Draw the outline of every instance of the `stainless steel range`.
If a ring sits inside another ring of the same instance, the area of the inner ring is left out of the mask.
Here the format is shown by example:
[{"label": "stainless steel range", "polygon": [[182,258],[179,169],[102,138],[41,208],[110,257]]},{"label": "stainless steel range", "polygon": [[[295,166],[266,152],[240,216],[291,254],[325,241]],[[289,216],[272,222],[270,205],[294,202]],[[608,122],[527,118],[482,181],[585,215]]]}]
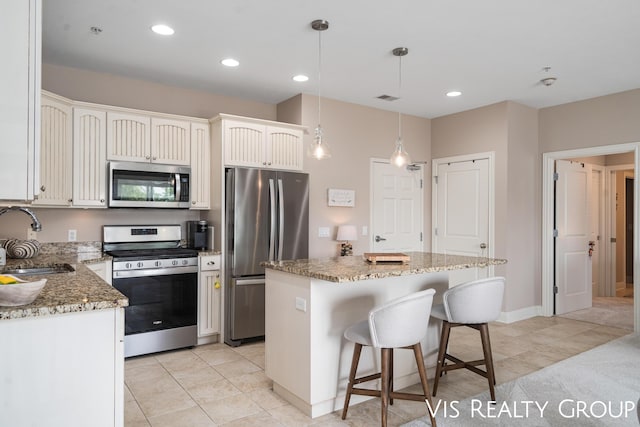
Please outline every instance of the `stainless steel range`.
[{"label": "stainless steel range", "polygon": [[185,347],[195,346],[197,342],[197,276],[198,254],[196,250],[181,248],[181,225],[151,225],[115,226],[109,225],[103,227],[103,250],[113,257],[113,286],[129,298],[129,306],[125,308],[125,357],[134,356]]}]

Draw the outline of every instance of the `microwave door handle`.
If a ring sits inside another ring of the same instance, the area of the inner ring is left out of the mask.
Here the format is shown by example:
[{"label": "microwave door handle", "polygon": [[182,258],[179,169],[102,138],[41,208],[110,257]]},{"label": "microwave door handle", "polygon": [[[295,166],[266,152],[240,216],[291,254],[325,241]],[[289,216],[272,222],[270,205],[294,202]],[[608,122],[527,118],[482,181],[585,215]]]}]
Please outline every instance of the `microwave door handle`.
[{"label": "microwave door handle", "polygon": [[175,201],[180,201],[181,199],[181,181],[179,172],[174,174],[175,184]]},{"label": "microwave door handle", "polygon": [[273,179],[269,179],[269,185],[270,207],[270,229],[269,256],[268,261],[275,261],[275,254],[276,220],[276,209],[275,188]]},{"label": "microwave door handle", "polygon": [[278,261],[282,260],[284,226],[284,199],[283,184],[282,179],[278,179],[278,196],[279,216],[278,243]]}]

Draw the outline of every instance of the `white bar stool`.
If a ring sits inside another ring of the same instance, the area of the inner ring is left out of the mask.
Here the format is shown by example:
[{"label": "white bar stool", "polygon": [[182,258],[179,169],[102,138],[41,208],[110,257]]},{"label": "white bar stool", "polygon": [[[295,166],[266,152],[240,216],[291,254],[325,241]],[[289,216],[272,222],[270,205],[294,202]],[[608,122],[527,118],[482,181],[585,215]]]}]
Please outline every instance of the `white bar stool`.
[{"label": "white bar stool", "polygon": [[[387,409],[389,403],[393,404],[393,399],[413,400],[423,402],[427,401],[432,405],[420,341],[426,336],[433,298],[436,290],[428,289],[393,300],[371,310],[367,320],[358,323],[350,327],[345,331],[344,336],[347,340],[354,342],[354,351],[342,416],[343,421],[346,417],[350,399],[353,394],[381,397],[381,426],[386,427],[387,423]],[[413,349],[424,394],[393,392],[393,348],[404,348]],[[381,372],[356,379],[356,373],[363,345],[381,349]],[[381,378],[381,390],[374,390],[354,387],[356,384]],[[432,426],[437,426],[431,411],[428,410]]]},{"label": "white bar stool", "polygon": [[[505,279],[501,276],[478,280],[459,285],[447,290],[443,295],[443,304],[435,305],[430,313],[432,317],[439,319],[443,321],[433,392],[433,396],[436,396],[439,379],[444,372],[465,368],[488,379],[491,400],[495,402],[495,394],[494,387],[496,383],[489,334],[488,323],[497,319],[501,312],[504,290]],[[480,331],[484,358],[479,360],[465,362],[448,353],[447,350],[451,327],[466,326]],[[477,365],[485,365],[486,371],[479,369]],[[446,365],[447,359],[455,363]]]}]

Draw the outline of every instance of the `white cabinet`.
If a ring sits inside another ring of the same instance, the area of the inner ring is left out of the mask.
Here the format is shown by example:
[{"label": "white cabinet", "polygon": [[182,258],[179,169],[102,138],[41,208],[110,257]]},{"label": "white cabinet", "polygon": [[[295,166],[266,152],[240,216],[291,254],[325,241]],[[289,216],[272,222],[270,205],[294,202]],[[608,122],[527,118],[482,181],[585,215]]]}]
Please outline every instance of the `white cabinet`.
[{"label": "white cabinet", "polygon": [[107,182],[106,159],[106,121],[107,115],[105,111],[98,109],[73,107],[73,168],[74,172],[73,179],[73,206],[82,207],[106,207]]},{"label": "white cabinet", "polygon": [[210,152],[210,140],[208,123],[191,123],[191,186],[190,191],[191,195],[191,209],[210,209],[210,187],[211,183]]},{"label": "white cabinet", "polygon": [[189,165],[191,160],[190,155],[190,121],[169,119],[134,113],[109,111],[107,115],[107,160],[115,161],[151,162],[155,163],[179,165]]},{"label": "white cabinet", "polygon": [[69,206],[72,201],[72,170],[73,166],[72,145],[72,109],[70,101],[64,99],[48,93],[43,93],[41,101],[41,128],[40,151],[40,194],[33,204],[44,206]]},{"label": "white cabinet", "polygon": [[241,120],[235,119],[223,119],[222,133],[223,131],[224,162],[226,166],[239,166],[294,170],[303,170],[303,132],[301,128],[293,125],[288,126],[270,122],[255,120]]},{"label": "white cabinet", "polygon": [[0,156],[2,163],[0,170],[0,182],[12,184],[0,186],[0,200],[33,200],[39,191],[39,144],[40,90],[41,36],[41,0],[3,0],[0,15],[0,38],[3,42],[2,51],[2,66],[0,66],[0,142]]},{"label": "white cabinet", "polygon": [[95,273],[102,279],[110,285],[112,285],[112,261],[108,261],[98,262],[93,262],[84,265]]},{"label": "white cabinet", "polygon": [[198,329],[199,345],[208,342],[207,338],[217,338],[221,331],[221,315],[222,285],[220,269],[221,267],[221,255],[199,256],[199,279],[198,298],[199,302],[198,307]]},{"label": "white cabinet", "polygon": [[0,320],[0,332],[4,351],[0,352],[0,375],[3,385],[3,391],[0,395],[0,426],[38,426],[42,425],[72,427],[91,426],[116,427],[124,425],[124,308],[107,309],[5,320]]}]

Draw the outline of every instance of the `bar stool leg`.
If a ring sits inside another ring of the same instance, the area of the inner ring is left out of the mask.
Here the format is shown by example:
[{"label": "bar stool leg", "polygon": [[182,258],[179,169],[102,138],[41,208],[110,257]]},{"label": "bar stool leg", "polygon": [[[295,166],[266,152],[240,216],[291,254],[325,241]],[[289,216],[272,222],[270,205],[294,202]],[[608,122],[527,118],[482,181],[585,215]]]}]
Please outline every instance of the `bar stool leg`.
[{"label": "bar stool leg", "polygon": [[494,386],[496,382],[495,379],[495,373],[493,364],[491,347],[490,343],[489,332],[487,323],[484,323],[479,326],[484,354],[484,358],[491,398],[492,401],[496,402]]},{"label": "bar stool leg", "polygon": [[450,333],[451,326],[449,322],[443,319],[442,324],[442,328],[439,351],[437,360],[436,375],[435,373],[433,395],[435,398],[437,391],[439,379],[442,374],[445,361],[445,355],[448,344]]},{"label": "bar stool leg", "polygon": [[[389,374],[390,392],[393,392],[394,389],[393,384],[394,370],[393,372],[394,362],[394,353],[393,349],[390,349],[390,355]],[[393,406],[393,398],[389,398],[389,404]]]},{"label": "bar stool leg", "polygon": [[363,345],[354,342],[354,350],[352,360],[351,368],[349,376],[349,380],[346,392],[345,401],[343,410],[341,419],[342,417],[343,421],[346,417],[353,388],[360,356]]},{"label": "bar stool leg", "polygon": [[413,347],[414,354],[425,398],[428,403],[428,414],[430,418],[432,427],[436,427],[436,421],[434,417],[432,411],[436,408],[434,408],[427,380],[427,375],[426,370],[424,366],[424,362],[423,355],[420,343],[416,343]]},{"label": "bar stool leg", "polygon": [[389,348],[382,348],[381,351],[382,358],[381,379],[381,427],[387,427],[387,413],[389,401],[389,389],[390,385],[389,370],[391,355],[392,350]]}]

